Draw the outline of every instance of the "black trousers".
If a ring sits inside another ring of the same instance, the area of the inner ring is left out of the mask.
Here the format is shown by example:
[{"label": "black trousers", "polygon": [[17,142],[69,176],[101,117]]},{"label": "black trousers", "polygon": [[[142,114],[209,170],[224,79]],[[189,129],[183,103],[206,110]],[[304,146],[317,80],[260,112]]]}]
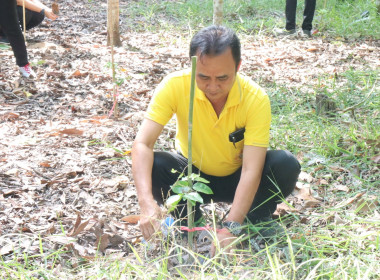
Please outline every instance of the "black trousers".
[{"label": "black trousers", "polygon": [[[247,215],[247,219],[254,223],[264,217],[271,216],[276,209],[278,203],[292,192],[295,187],[301,167],[297,159],[289,151],[275,150],[267,151],[264,167],[260,184],[249,212]],[[165,199],[172,194],[170,186],[174,184],[178,178],[179,173],[173,173],[172,169],[182,172],[187,168],[187,159],[180,154],[168,152],[155,152],[152,173],[152,188],[153,196],[160,205]],[[241,168],[231,175],[220,177],[208,175],[200,171],[193,165],[193,173],[199,174],[210,182],[208,185],[213,191],[212,195],[201,194],[204,203],[217,202],[232,202],[240,179],[241,172]],[[187,214],[185,203],[179,206],[174,214],[178,218],[184,218]],[[199,218],[201,214],[199,208],[199,203],[195,208],[195,219]]]},{"label": "black trousers", "polygon": [[[45,15],[44,14],[44,10],[40,11],[42,12],[37,12],[29,10],[30,9],[25,9],[25,17],[26,29],[28,30],[39,25],[44,19]],[[23,7],[21,6],[17,6],[17,12],[19,21],[22,28],[23,28]]]},{"label": "black trousers", "polygon": [[26,47],[24,39],[19,23],[17,15],[17,9],[16,0],[0,0],[0,26],[2,30],[7,37],[9,41],[15,56],[16,60],[16,64],[21,67],[28,64],[28,60]]},{"label": "black trousers", "polygon": [[[302,27],[303,31],[304,30],[312,31],[312,23],[314,15],[316,4],[316,0],[305,0],[305,6],[303,15],[304,17]],[[285,10],[286,18],[286,30],[296,29],[296,16],[297,0],[286,0],[286,6]]]}]

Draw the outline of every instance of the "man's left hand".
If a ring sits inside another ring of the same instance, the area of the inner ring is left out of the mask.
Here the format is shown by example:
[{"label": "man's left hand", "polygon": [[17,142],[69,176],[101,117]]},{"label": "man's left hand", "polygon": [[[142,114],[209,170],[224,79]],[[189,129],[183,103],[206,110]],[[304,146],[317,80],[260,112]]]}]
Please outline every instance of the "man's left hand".
[{"label": "man's left hand", "polygon": [[[227,228],[223,228],[217,232],[216,237],[216,241],[214,242],[218,242],[220,250],[221,248],[225,249],[225,252],[228,253],[233,249],[235,248],[235,245],[231,245],[236,239],[236,238]],[[213,243],[211,247],[210,254],[212,258],[214,256],[216,251],[216,247],[214,243]]]}]

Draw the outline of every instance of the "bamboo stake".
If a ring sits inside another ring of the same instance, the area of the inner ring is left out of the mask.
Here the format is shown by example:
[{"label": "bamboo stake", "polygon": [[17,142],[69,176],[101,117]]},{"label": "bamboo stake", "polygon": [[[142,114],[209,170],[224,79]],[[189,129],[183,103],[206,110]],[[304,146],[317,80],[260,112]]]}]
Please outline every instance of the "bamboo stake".
[{"label": "bamboo stake", "polygon": [[25,8],[25,0],[23,0],[23,25],[24,37],[24,41],[26,41],[26,23]]},{"label": "bamboo stake", "polygon": [[[193,110],[195,90],[195,73],[196,69],[197,57],[192,55],[192,66],[191,77],[190,98],[189,109],[188,132],[188,183],[191,190],[193,185],[190,175],[192,174],[192,136],[193,114]],[[187,200],[188,223],[188,228],[192,229],[194,225],[194,218],[191,201]],[[193,240],[194,232],[188,231],[188,243],[190,248],[194,247],[193,246]]]}]

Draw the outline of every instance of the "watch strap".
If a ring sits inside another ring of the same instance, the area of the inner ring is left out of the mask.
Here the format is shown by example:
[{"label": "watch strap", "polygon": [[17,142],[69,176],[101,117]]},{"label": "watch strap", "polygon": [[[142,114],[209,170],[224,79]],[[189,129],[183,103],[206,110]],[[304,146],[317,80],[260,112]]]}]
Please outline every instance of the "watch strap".
[{"label": "watch strap", "polygon": [[231,233],[236,236],[240,234],[242,230],[242,225],[240,223],[233,221],[226,221],[222,223],[222,227],[225,228],[227,228],[230,232]]}]

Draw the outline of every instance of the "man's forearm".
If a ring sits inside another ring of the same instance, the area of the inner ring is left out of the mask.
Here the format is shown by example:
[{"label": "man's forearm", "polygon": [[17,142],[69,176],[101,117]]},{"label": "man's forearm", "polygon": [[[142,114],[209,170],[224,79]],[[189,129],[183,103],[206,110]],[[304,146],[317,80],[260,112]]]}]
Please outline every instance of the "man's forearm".
[{"label": "man's forearm", "polygon": [[230,212],[227,217],[227,221],[235,221],[241,224],[243,223],[246,216],[250,209],[257,191],[261,178],[257,175],[253,177],[249,175],[253,174],[246,174],[242,173],[240,181],[237,188],[231,208]]},{"label": "man's forearm", "polygon": [[266,148],[261,147],[249,146],[245,146],[243,152],[243,162],[242,171],[239,183],[236,190],[231,210],[227,218],[228,221],[234,221],[238,222],[242,224],[246,216],[252,205],[253,201],[258,189],[261,179],[266,153]]},{"label": "man's forearm", "polygon": [[143,206],[153,200],[152,187],[151,174],[153,163],[153,152],[150,148],[145,145],[140,143],[136,143],[133,147],[132,152],[132,162],[133,160],[132,170],[137,192],[139,204]]}]

